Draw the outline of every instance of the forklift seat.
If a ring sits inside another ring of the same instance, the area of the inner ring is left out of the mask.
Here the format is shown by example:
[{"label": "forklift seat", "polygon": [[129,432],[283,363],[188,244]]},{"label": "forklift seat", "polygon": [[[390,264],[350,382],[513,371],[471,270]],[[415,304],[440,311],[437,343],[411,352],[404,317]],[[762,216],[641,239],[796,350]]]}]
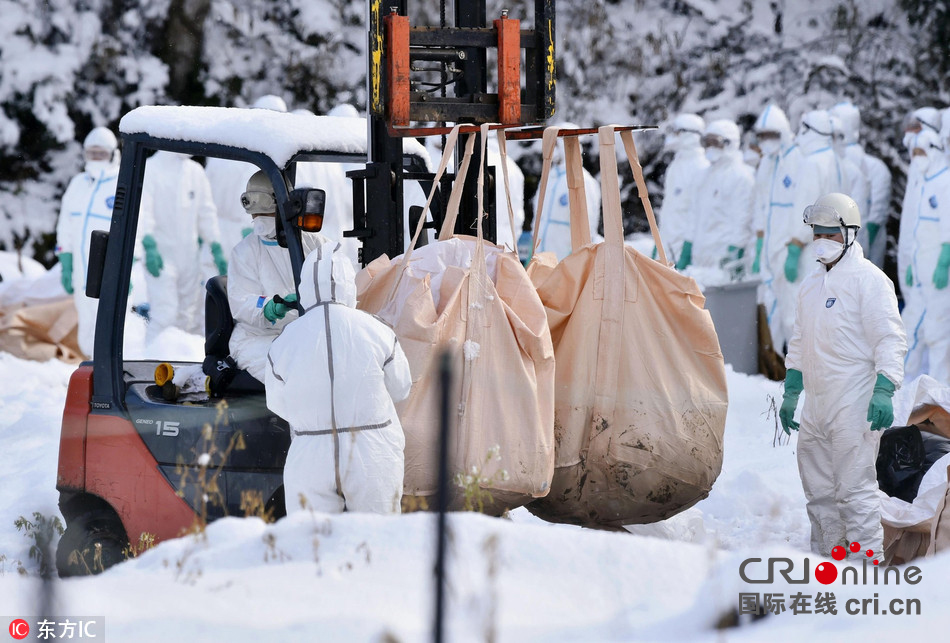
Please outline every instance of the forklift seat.
[{"label": "forklift seat", "polygon": [[[217,276],[208,280],[206,284],[205,315],[205,350],[206,358],[203,365],[205,374],[212,377],[212,392],[216,397],[221,395],[226,391],[230,393],[264,393],[264,385],[245,370],[233,367],[233,359],[229,358],[229,340],[234,327],[234,322],[230,309],[227,294],[227,276]],[[220,365],[227,365],[230,361],[232,373],[226,373],[222,379]]]}]

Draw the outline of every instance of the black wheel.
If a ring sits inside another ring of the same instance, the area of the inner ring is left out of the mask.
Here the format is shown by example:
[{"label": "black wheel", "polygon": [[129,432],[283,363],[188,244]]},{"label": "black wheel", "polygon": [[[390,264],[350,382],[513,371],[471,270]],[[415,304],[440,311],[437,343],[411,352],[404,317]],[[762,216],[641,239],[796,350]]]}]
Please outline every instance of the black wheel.
[{"label": "black wheel", "polygon": [[78,576],[97,574],[126,559],[125,551],[129,544],[122,524],[112,512],[105,510],[93,510],[80,514],[67,522],[67,527],[57,547],[56,558],[58,572],[61,577]]}]

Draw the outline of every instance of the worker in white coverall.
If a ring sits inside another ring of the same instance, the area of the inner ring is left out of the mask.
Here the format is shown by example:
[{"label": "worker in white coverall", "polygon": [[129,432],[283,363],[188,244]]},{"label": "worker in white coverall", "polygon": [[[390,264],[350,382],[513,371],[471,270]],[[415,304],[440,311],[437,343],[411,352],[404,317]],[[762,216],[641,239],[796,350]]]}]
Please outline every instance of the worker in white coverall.
[{"label": "worker in white coverall", "polygon": [[860,110],[850,102],[842,102],[831,108],[830,112],[841,120],[846,156],[861,169],[868,182],[868,197],[865,203],[858,203],[865,218],[857,241],[866,249],[868,259],[880,268],[883,268],[887,242],[886,226],[890,209],[891,187],[892,180],[890,170],[882,160],[867,153],[860,142]]},{"label": "worker in white coverall", "polygon": [[[249,180],[240,200],[248,215],[252,217],[253,233],[244,238],[233,250],[228,270],[228,301],[235,324],[229,343],[230,354],[240,369],[245,369],[260,382],[264,381],[267,352],[271,343],[288,323],[297,316],[295,283],[289,251],[278,243],[276,223],[276,200],[272,184],[264,171],[257,171]],[[304,257],[327,240],[322,234],[301,231],[301,243]]]},{"label": "worker in white coverall", "polygon": [[[539,252],[553,252],[559,260],[571,254],[572,250],[570,228],[570,213],[567,171],[560,143],[555,149],[547,185],[539,229]],[[587,170],[583,168],[584,186],[591,239],[595,242],[602,239],[598,232],[601,213],[601,192],[599,183]],[[576,125],[572,123],[563,123],[561,129],[577,129]]]},{"label": "worker in white coverall", "polygon": [[270,347],[265,383],[268,408],[289,422],[293,436],[283,473],[287,513],[305,509],[335,513],[346,511],[381,513],[400,513],[403,488],[405,437],[393,403],[407,398],[411,385],[410,367],[393,330],[372,315],[356,309],[355,273],[348,259],[335,250],[340,245],[332,241],[313,250],[303,265],[300,282],[300,302],[305,314],[288,325]]},{"label": "worker in white coverall", "polygon": [[917,161],[913,158],[913,146],[916,135],[923,131],[940,132],[940,114],[937,109],[929,106],[916,109],[905,119],[903,139],[903,144],[911,158],[908,169],[904,197],[902,201],[898,238],[897,260],[898,264],[898,276],[905,307],[911,304],[914,293],[912,281],[906,277],[911,266],[914,231],[916,227],[917,200],[919,197],[924,171],[928,163],[921,152]]},{"label": "worker in white coverall", "polygon": [[[872,549],[874,560],[883,560],[883,534],[875,464],[881,431],[893,423],[892,395],[903,379],[903,362],[907,346],[892,282],[865,257],[855,238],[862,222],[859,207],[849,196],[834,192],[820,198],[804,212],[805,222],[814,228],[814,253],[823,266],[806,277],[800,290],[795,325],[786,360],[785,394],[779,415],[784,431],[799,430],[797,457],[811,525],[811,551],[829,557],[834,547],[859,542],[862,553]],[[800,393],[807,391],[799,425],[794,419]]]},{"label": "worker in white coverall", "polygon": [[710,122],[706,127],[701,142],[711,166],[696,180],[692,198],[695,224],[684,242],[676,267],[681,270],[690,265],[725,268],[735,276],[741,275],[741,263],[747,248],[751,251],[753,240],[753,200],[755,180],[753,170],[744,162],[739,148],[741,135],[738,127],[733,121],[722,119]]},{"label": "worker in white coverall", "polygon": [[802,115],[795,141],[808,161],[814,164],[818,176],[821,182],[820,189],[821,194],[846,191],[847,186],[839,165],[833,146],[833,138],[834,134],[830,116],[826,110],[812,110]]},{"label": "worker in white coverall", "polygon": [[72,178],[62,198],[60,212],[56,230],[56,250],[61,268],[61,281],[66,293],[73,294],[78,316],[78,344],[84,355],[91,357],[93,352],[98,299],[86,297],[85,292],[91,233],[96,230],[109,230],[111,221],[119,168],[116,136],[107,128],[98,126],[88,134],[83,142],[84,170]]},{"label": "worker in white coverall", "polygon": [[950,170],[939,135],[926,128],[914,136],[912,143],[912,163],[920,166],[921,177],[916,186],[917,195],[905,200],[915,210],[901,214],[916,223],[909,232],[909,262],[904,277],[905,306],[902,314],[909,344],[905,367],[906,376],[911,379],[924,372],[946,385],[950,384],[950,291],[947,287],[950,268]]},{"label": "worker in white coverall", "polygon": [[695,226],[693,199],[694,192],[693,187],[698,179],[710,165],[700,142],[705,126],[704,120],[696,114],[682,113],[674,118],[671,124],[671,130],[665,138],[664,148],[673,152],[673,159],[667,167],[664,178],[664,193],[659,218],[660,231],[667,255],[671,261],[677,261],[681,254],[683,243],[691,233]]},{"label": "worker in white coverall", "polygon": [[151,240],[145,239],[160,254],[161,260],[157,270],[147,265],[150,306],[147,339],[151,341],[166,328],[175,327],[194,334],[204,334],[204,292],[200,263],[202,244],[208,244],[218,274],[227,274],[227,262],[221,245],[216,211],[207,178],[201,165],[185,155],[159,150],[146,163],[143,191],[152,201],[154,224]]},{"label": "worker in white coverall", "polygon": [[[221,245],[224,251],[225,259],[229,260],[231,251],[238,242],[252,231],[252,221],[241,205],[240,196],[245,190],[248,180],[258,169],[255,165],[246,162],[214,157],[209,157],[206,163],[205,170],[212,192],[212,196],[217,211]],[[287,112],[287,106],[283,99],[275,95],[264,95],[252,102],[251,109],[267,109],[280,112]]]},{"label": "worker in white coverall", "polygon": [[763,156],[756,173],[754,220],[756,235],[755,255],[751,270],[753,274],[761,274],[762,281],[759,291],[759,300],[765,307],[773,345],[779,354],[784,354],[784,348],[792,333],[799,287],[805,274],[812,266],[810,254],[803,257],[803,251],[812,240],[812,230],[801,220],[801,212],[820,196],[820,182],[814,164],[807,162],[799,147],[794,143],[790,124],[784,112],[777,105],[767,105],[756,121],[754,129]]},{"label": "worker in white coverall", "polygon": [[833,140],[832,146],[841,175],[843,184],[841,192],[850,196],[863,209],[870,197],[870,184],[862,169],[851,159],[847,155],[844,128],[841,118],[829,111],[829,117],[832,124]]}]

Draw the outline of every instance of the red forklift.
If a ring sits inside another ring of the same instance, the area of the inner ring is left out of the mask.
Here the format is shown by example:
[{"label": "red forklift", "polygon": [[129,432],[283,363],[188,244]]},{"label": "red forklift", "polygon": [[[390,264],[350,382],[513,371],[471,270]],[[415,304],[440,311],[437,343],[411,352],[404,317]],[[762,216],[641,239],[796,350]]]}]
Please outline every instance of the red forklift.
[{"label": "red forklift", "polygon": [[[82,363],[70,378],[62,425],[57,482],[66,529],[56,553],[60,576],[93,574],[123,560],[141,544],[177,537],[196,525],[228,515],[245,516],[250,510],[276,519],[284,514],[282,471],[290,441],[289,426],[266,408],[263,385],[244,371],[229,372],[223,381],[219,376],[228,363],[228,343],[234,322],[227,302],[227,277],[212,278],[206,285],[204,372],[216,383],[208,401],[183,403],[164,393],[154,377],[161,360],[125,360],[123,354],[125,318],[130,313],[129,286],[147,155],[156,150],[249,162],[265,172],[275,189],[279,243],[287,250],[297,283],[303,258],[299,232],[320,230],[326,194],[319,188],[294,188],[298,162],[360,164],[364,168],[347,172],[353,187],[353,229],[344,234],[361,239],[360,261],[364,265],[384,253],[392,257],[403,253],[403,184],[415,180],[428,192],[434,179],[425,149],[414,137],[446,131],[411,127],[413,122],[503,122],[508,125],[541,122],[554,114],[553,0],[536,0],[535,29],[521,29],[519,21],[505,15],[487,27],[484,2],[456,2],[455,27],[410,27],[404,1],[370,6],[369,117],[353,119],[233,108],[150,106],[131,110],[119,123],[123,152],[110,230],[93,232],[85,294],[100,299],[93,359]],[[487,93],[486,51],[497,48],[499,92]],[[462,206],[457,225],[461,231],[474,224],[476,208],[474,197]],[[436,199],[429,228],[441,224],[441,199]],[[486,237],[494,240],[494,205],[490,206]],[[452,176],[448,176],[438,190],[447,196]],[[191,363],[171,362],[175,370],[196,366]],[[495,192],[489,182],[487,204]],[[421,208],[409,213],[417,221]]]}]

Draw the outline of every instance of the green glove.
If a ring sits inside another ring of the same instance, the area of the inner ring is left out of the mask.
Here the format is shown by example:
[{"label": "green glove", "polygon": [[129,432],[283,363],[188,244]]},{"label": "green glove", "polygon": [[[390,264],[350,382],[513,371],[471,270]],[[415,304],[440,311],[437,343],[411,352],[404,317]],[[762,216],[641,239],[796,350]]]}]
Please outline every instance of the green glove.
[{"label": "green glove", "polygon": [[913,286],[912,266],[908,266],[906,271],[906,275],[905,280],[907,286]]},{"label": "green glove", "polygon": [[228,263],[224,256],[223,250],[221,244],[217,242],[213,242],[210,247],[211,252],[217,269],[220,275],[227,275]]},{"label": "green glove", "polygon": [[755,257],[751,269],[752,274],[757,274],[760,272],[761,264],[761,254],[763,246],[764,241],[763,237],[756,237]]},{"label": "green glove", "polygon": [[785,381],[785,391],[782,404],[779,413],[779,418],[784,431],[790,436],[790,429],[799,430],[800,424],[794,420],[794,416],[800,395],[803,390],[803,377],[802,372],[796,369],[788,369]]},{"label": "green glove", "polygon": [[63,287],[68,294],[73,294],[74,290],[72,284],[73,262],[73,254],[67,252],[59,254],[59,261],[61,265],[61,282]]},{"label": "green glove", "polygon": [[893,412],[892,397],[895,391],[895,385],[886,377],[882,374],[878,374],[869,407],[867,416],[867,420],[871,422],[870,430],[875,431],[890,427],[894,420]]},{"label": "green glove", "polygon": [[651,258],[651,259],[656,260],[658,255],[658,251],[656,246],[654,246],[652,251]]},{"label": "green glove", "polygon": [[152,235],[146,235],[143,239],[142,244],[145,250],[145,263],[147,271],[154,277],[158,277],[163,269],[163,261],[161,256],[157,249],[157,245]]},{"label": "green glove", "polygon": [[786,280],[790,283],[794,283],[798,277],[799,261],[802,250],[802,248],[796,244],[789,244],[787,247],[788,251],[785,263],[784,270]]},{"label": "green glove", "polygon": [[873,245],[878,232],[880,228],[880,225],[875,223],[867,223],[868,235],[868,239],[869,247]]},{"label": "green glove", "polygon": [[691,241],[684,241],[679,258],[675,266],[677,270],[683,270],[691,264],[691,253],[692,245]]},{"label": "green glove", "polygon": [[950,243],[942,243],[941,251],[933,277],[933,285],[939,290],[946,288],[948,284],[948,276],[950,276]]},{"label": "green glove", "polygon": [[273,297],[267,301],[263,309],[263,314],[266,319],[272,323],[276,323],[277,319],[283,319],[291,308],[285,304],[291,304],[297,302],[297,295],[293,293],[280,298],[283,302],[275,302]]},{"label": "green glove", "polygon": [[253,232],[253,228],[251,227],[246,227],[241,230],[242,238],[246,237]]}]

